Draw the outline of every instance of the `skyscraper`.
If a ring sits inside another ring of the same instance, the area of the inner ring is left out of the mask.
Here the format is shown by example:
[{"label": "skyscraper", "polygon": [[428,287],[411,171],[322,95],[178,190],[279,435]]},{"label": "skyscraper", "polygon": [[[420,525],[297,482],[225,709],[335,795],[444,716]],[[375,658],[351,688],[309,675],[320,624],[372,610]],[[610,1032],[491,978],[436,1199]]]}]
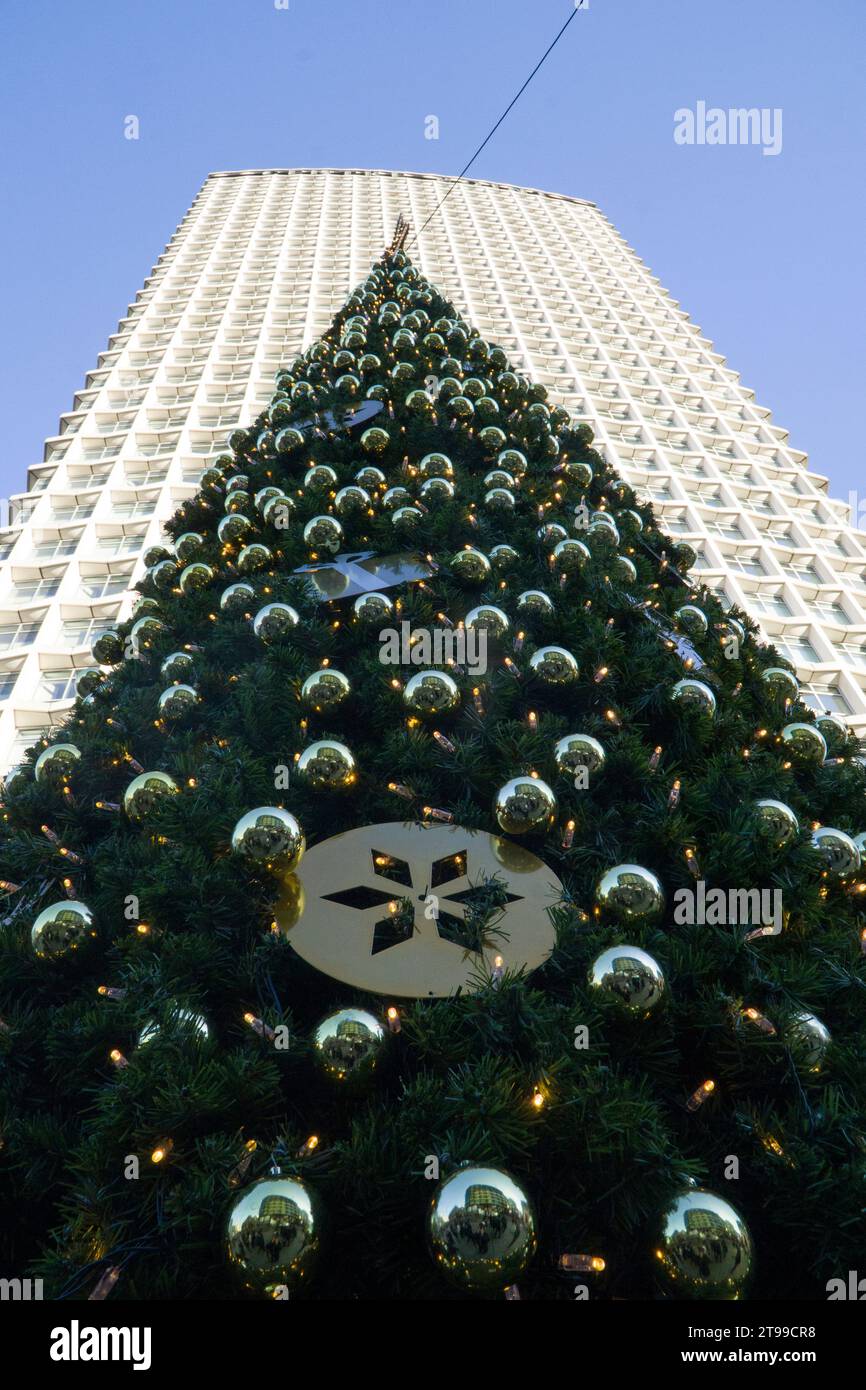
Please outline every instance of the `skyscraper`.
[{"label": "skyscraper", "polygon": [[265,169],[210,174],[44,451],[44,460],[28,469],[27,491],[12,497],[8,525],[0,533],[0,768],[9,764],[45,729],[62,720],[74,697],[76,670],[91,664],[94,636],[128,615],[146,549],[160,539],[161,524],[197,486],[198,476],[237,424],[250,424],[271,396],[274,371],[319,334],[389,240],[400,212],[412,223],[407,249],[423,270],[473,323],[595,434],[596,447],[657,510],[663,530],[695,549],[697,574],[729,604],[740,604],[759,621],[765,634],[798,669],[808,703],[840,714],[861,732],[866,726],[866,535],[850,526],[846,504],[827,495],[827,479],[812,472],[779,426],[593,203],[561,195],[467,178],[457,185],[442,176],[367,170]]}]

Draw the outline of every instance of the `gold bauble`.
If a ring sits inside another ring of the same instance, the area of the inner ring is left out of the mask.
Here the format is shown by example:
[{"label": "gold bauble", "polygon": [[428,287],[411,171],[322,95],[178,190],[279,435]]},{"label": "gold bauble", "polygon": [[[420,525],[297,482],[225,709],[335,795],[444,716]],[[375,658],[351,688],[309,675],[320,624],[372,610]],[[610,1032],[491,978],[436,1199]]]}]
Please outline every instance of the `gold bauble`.
[{"label": "gold bauble", "polygon": [[185,716],[199,703],[200,697],[197,691],[191,685],[178,683],[170,686],[161,693],[158,702],[158,712],[160,716],[172,720],[179,719]]},{"label": "gold bauble", "polygon": [[[175,552],[178,559],[187,566],[204,543],[204,537],[198,532],[186,532],[179,536],[175,544]],[[184,579],[181,575],[181,584]]]},{"label": "gold bauble", "polygon": [[643,923],[651,921],[658,917],[664,909],[665,897],[661,884],[655,874],[640,865],[626,863],[615,866],[606,871],[596,886],[595,894],[598,905],[623,923]]},{"label": "gold bauble", "polygon": [[580,769],[586,769],[587,775],[593,775],[603,767],[606,759],[606,752],[603,746],[596,738],[584,733],[573,733],[560,738],[554,748],[554,758],[558,771],[563,775],[575,779]]},{"label": "gold bauble", "polygon": [[674,1199],[663,1214],[655,1249],[656,1271],[667,1295],[693,1300],[739,1300],[745,1297],[754,1264],[754,1252],[750,1233],[742,1217],[727,1200],[711,1192],[698,1188],[690,1188]]},{"label": "gold bauble", "polygon": [[285,872],[295,869],[302,859],[306,844],[304,833],[296,817],[282,807],[260,806],[245,813],[235,824],[231,838],[231,848],[234,853],[256,867]]},{"label": "gold bauble", "polygon": [[454,554],[450,562],[451,570],[457,577],[466,582],[476,584],[481,584],[488,578],[491,572],[491,566],[487,556],[475,548],[468,547]]},{"label": "gold bauble", "polygon": [[785,1040],[794,1045],[799,1057],[808,1071],[816,1074],[822,1070],[826,1052],[831,1042],[831,1035],[825,1024],[814,1014],[806,1010],[799,1010],[785,1030]]},{"label": "gold bauble", "polygon": [[708,620],[702,609],[692,604],[685,604],[675,611],[674,616],[678,628],[694,637],[701,637],[706,635],[709,627]]},{"label": "gold bauble", "polygon": [[704,682],[689,678],[685,678],[676,683],[671,692],[671,698],[674,702],[695,713],[710,717],[714,716],[716,709],[716,697],[711,688]]},{"label": "gold bauble", "polygon": [[256,613],[253,620],[253,630],[256,636],[267,645],[286,636],[298,625],[300,618],[295,609],[287,603],[276,601],[265,606]]},{"label": "gold bauble", "polygon": [[215,571],[208,565],[201,562],[194,562],[186,565],[180,575],[179,586],[183,594],[188,594],[205,588],[214,579]]},{"label": "gold bauble", "polygon": [[153,771],[139,774],[127,787],[123,796],[123,808],[131,820],[139,821],[146,819],[165,796],[179,794],[179,787],[171,775],[163,771]]},{"label": "gold bauble", "polygon": [[405,530],[415,529],[423,520],[424,514],[418,506],[408,505],[397,508],[392,512],[391,521],[395,528]]},{"label": "gold bauble", "polygon": [[419,491],[420,498],[429,505],[452,500],[455,495],[455,484],[446,478],[435,476],[426,479],[422,484]]},{"label": "gold bauble", "polygon": [[582,542],[573,538],[566,538],[558,542],[552,553],[553,565],[560,573],[570,574],[580,571],[592,558],[588,547]]},{"label": "gold bauble", "polygon": [[339,479],[336,471],[328,464],[315,464],[307,470],[303,482],[305,491],[321,492],[334,487]]},{"label": "gold bauble", "polygon": [[339,551],[343,536],[343,528],[340,522],[334,517],[327,515],[319,515],[314,517],[305,525],[303,535],[305,544],[313,551],[323,551],[327,553],[335,554]]},{"label": "gold bauble", "polygon": [[75,769],[82,756],[80,750],[72,743],[56,743],[44,749],[35,762],[34,775],[36,781],[42,783],[58,783],[66,780]]},{"label": "gold bauble", "polygon": [[570,685],[578,679],[579,669],[577,661],[571,652],[561,647],[552,645],[540,648],[531,655],[529,666],[532,673],[540,680],[547,685],[560,688]]},{"label": "gold bauble", "polygon": [[401,507],[409,504],[412,500],[411,494],[407,488],[401,485],[389,487],[384,494],[382,500],[383,508],[387,511],[395,511]]},{"label": "gold bauble", "polygon": [[466,1292],[500,1292],[517,1280],[534,1257],[537,1246],[535,1214],[526,1193],[506,1171],[492,1167],[471,1165],[462,1168],[439,1184],[431,1200],[427,1224],[429,1250],[435,1265],[450,1282]]},{"label": "gold bauble", "polygon": [[528,467],[527,459],[523,453],[516,449],[506,448],[499,453],[496,461],[498,466],[510,472],[517,478],[521,478],[526,474]]},{"label": "gold bauble", "polygon": [[334,499],[334,507],[339,516],[351,516],[359,514],[367,510],[371,505],[371,499],[369,494],[363,487],[356,485],[348,485],[338,491]]},{"label": "gold bauble", "polygon": [[229,1211],[226,1230],[226,1251],[229,1264],[236,1272],[246,1287],[267,1296],[296,1291],[311,1277],[320,1254],[322,1217],[319,1200],[309,1185],[299,1179],[281,1175],[271,1175],[256,1182],[236,1199]]},{"label": "gold bauble", "polygon": [[557,798],[548,784],[540,779],[526,775],[513,778],[498,790],[494,802],[494,813],[500,828],[508,834],[519,835],[547,830],[554,822],[557,811]]},{"label": "gold bauble", "polygon": [[463,626],[468,630],[478,629],[486,631],[494,638],[501,638],[507,634],[510,628],[510,621],[506,613],[500,607],[490,604],[482,604],[471,609],[466,615]]},{"label": "gold bauble", "polygon": [[296,765],[296,772],[301,781],[314,790],[334,791],[350,788],[358,778],[355,757],[344,744],[333,740],[320,740],[308,746],[303,752]]},{"label": "gold bauble", "polygon": [[36,955],[41,959],[57,959],[74,953],[96,936],[91,910],[79,901],[66,899],[46,907],[38,916],[31,929],[31,944]]},{"label": "gold bauble", "polygon": [[858,871],[861,865],[861,856],[860,851],[853,838],[845,832],[832,827],[822,826],[812,833],[812,844],[821,854],[825,862],[828,872],[838,877],[846,877]]},{"label": "gold bauble", "polygon": [[265,568],[272,562],[273,554],[269,547],[259,542],[254,542],[242,548],[237,557],[236,566],[239,573],[246,574],[253,573]]},{"label": "gold bauble", "polygon": [[185,651],[176,651],[165,657],[160,666],[160,673],[163,678],[172,682],[190,681],[193,677],[195,668],[192,655]]},{"label": "gold bauble", "polygon": [[519,558],[519,554],[515,548],[507,544],[501,543],[491,549],[489,557],[492,566],[498,573],[510,569]]},{"label": "gold bauble", "polygon": [[761,680],[773,694],[794,701],[799,698],[799,683],[794,673],[786,668],[773,666],[762,669]]},{"label": "gold bauble", "polygon": [[354,601],[353,610],[356,619],[364,623],[370,624],[383,622],[392,616],[394,611],[393,601],[385,594],[378,592],[370,592],[359,595]]},{"label": "gold bauble", "polygon": [[414,713],[426,717],[435,716],[452,711],[460,705],[460,691],[454,679],[449,674],[433,670],[423,670],[413,675],[407,683],[403,691],[403,700],[406,707]]},{"label": "gold bauble", "polygon": [[300,692],[301,699],[306,706],[318,712],[334,710],[352,694],[351,681],[341,672],[332,668],[320,668],[305,679]]},{"label": "gold bauble", "polygon": [[803,722],[796,722],[784,726],[781,732],[781,739],[787,751],[797,762],[803,763],[822,764],[827,757],[827,746],[823,734],[815,725]]},{"label": "gold bauble", "polygon": [[360,439],[360,444],[365,453],[373,455],[380,455],[384,453],[390,443],[390,435],[386,430],[380,427],[373,426],[364,431]]},{"label": "gold bauble", "polygon": [[236,542],[250,529],[251,525],[249,518],[241,514],[232,514],[224,517],[217,526],[217,536],[220,543],[224,545]]},{"label": "gold bauble", "polygon": [[387,1036],[382,1024],[368,1011],[355,1008],[345,1008],[327,1016],[318,1024],[313,1035],[314,1053],[320,1072],[331,1081],[347,1085],[354,1089],[368,1083],[382,1058]]},{"label": "gold bauble", "polygon": [[760,832],[779,848],[787,843],[799,833],[799,823],[796,814],[786,803],[771,798],[762,798],[755,803],[756,815]]},{"label": "gold bauble", "polygon": [[612,947],[601,953],[592,963],[589,973],[589,985],[597,996],[616,1005],[622,1012],[633,1017],[646,1017],[661,1001],[665,988],[665,980],[661,968],[652,956],[637,946],[623,944]]},{"label": "gold bauble", "polygon": [[222,593],[220,597],[220,608],[221,612],[238,614],[244,612],[248,606],[256,597],[254,588],[248,583],[241,581],[228,586]]},{"label": "gold bauble", "polygon": [[554,613],[554,603],[547,593],[536,589],[532,589],[521,592],[516,601],[516,605],[518,612],[534,617],[545,617]]},{"label": "gold bauble", "polygon": [[516,505],[516,499],[514,494],[510,489],[503,487],[494,487],[486,492],[483,499],[484,506],[490,511],[504,515],[514,512]]}]

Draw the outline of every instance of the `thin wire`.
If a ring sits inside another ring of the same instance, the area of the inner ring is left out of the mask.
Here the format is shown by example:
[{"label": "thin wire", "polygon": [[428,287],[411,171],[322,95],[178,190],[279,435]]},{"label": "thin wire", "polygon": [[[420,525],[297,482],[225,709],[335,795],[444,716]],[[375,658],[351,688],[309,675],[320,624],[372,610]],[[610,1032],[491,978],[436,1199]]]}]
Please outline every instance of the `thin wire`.
[{"label": "thin wire", "polygon": [[558,42],[578,12],[576,5],[571,14],[509,104],[456,178],[451,183],[440,201],[430,214],[417,233],[413,235],[411,247],[440,209],[453,189],[460,182],[517,102]]}]

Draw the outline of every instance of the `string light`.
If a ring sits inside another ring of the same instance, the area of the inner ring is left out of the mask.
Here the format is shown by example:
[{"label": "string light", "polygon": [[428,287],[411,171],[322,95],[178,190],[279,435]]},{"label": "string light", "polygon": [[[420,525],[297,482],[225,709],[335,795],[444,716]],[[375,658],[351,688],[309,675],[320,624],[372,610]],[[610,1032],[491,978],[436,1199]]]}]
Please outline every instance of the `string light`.
[{"label": "string light", "polygon": [[425,817],[445,823],[453,823],[454,818],[453,814],[444,809],[427,806],[422,807]]},{"label": "string light", "polygon": [[686,1110],[691,1113],[696,1112],[715,1091],[715,1083],[711,1078],[702,1083],[686,1102]]},{"label": "string light", "polygon": [[273,1029],[260,1018],[250,1012],[244,1013],[244,1022],[258,1035],[264,1037],[271,1042],[275,1041],[276,1035],[275,1030]]},{"label": "string light", "polygon": [[774,1036],[777,1030],[771,1021],[758,1010],[751,1006],[743,1008],[740,1013],[740,1017],[745,1021],[754,1024],[763,1033],[769,1036]]},{"label": "string light", "polygon": [[112,1266],[103,1273],[86,1301],[104,1301],[120,1279],[121,1266]]},{"label": "string light", "polygon": [[396,1007],[392,1005],[386,1010],[386,1015],[389,1031],[393,1034],[400,1034],[402,1026],[399,1012]]},{"label": "string light", "polygon": [[602,1257],[585,1254],[567,1253],[559,1257],[559,1267],[563,1272],[574,1273],[602,1273],[606,1267],[606,1262]]},{"label": "string light", "polygon": [[115,1067],[120,1070],[127,1068],[129,1064],[128,1060],[120,1050],[115,1048],[111,1050],[109,1056],[110,1060]]},{"label": "string light", "polygon": [[297,1158],[303,1158],[310,1156],[319,1146],[320,1140],[316,1134],[312,1134],[306,1139],[297,1152]]},{"label": "string light", "polygon": [[681,780],[676,778],[672,785],[669,793],[667,805],[669,810],[675,810],[679,803],[681,792]]},{"label": "string light", "polygon": [[156,1146],[151,1153],[150,1157],[153,1164],[157,1165],[163,1162],[171,1152],[174,1146],[172,1139],[162,1139]]}]

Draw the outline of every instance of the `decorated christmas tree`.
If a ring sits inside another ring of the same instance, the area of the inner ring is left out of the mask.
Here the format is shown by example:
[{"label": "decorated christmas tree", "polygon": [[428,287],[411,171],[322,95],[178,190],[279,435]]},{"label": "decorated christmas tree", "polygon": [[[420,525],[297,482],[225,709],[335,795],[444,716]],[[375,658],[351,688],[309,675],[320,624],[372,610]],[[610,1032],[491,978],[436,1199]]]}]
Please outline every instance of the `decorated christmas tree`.
[{"label": "decorated christmas tree", "polygon": [[754,624],[686,575],[695,556],[660,533],[652,512],[592,449],[592,436],[475,331],[400,250],[401,232],[319,341],[277,376],[272,401],[251,427],[237,430],[168,526],[170,543],[150,552],[132,620],[99,637],[68,721],[4,782],[0,948],[0,1188],[3,1274],[42,1276],[47,1297],[400,1299],[437,1298],[817,1298],[862,1255],[866,1114],[866,1045],[860,866],[865,786],[858,741],[834,716],[813,717],[790,669],[754,638]]}]

